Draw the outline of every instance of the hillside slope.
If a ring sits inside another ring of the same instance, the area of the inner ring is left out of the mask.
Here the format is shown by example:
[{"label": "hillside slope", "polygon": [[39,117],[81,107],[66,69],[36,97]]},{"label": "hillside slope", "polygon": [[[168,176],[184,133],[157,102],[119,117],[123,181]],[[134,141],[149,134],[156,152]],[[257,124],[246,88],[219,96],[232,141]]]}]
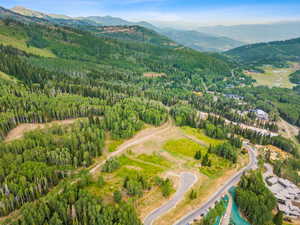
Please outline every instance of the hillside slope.
[{"label": "hillside slope", "polygon": [[181,44],[192,48],[196,50],[212,52],[215,52],[226,51],[243,45],[244,43],[226,37],[216,36],[208,34],[195,31],[185,31],[170,29],[162,29],[161,32],[162,33],[173,40]]},{"label": "hillside slope", "polygon": [[[133,23],[117,18],[108,16],[102,17],[82,17],[74,18],[62,15],[52,14],[48,14],[36,11],[19,6],[18,6],[11,9],[11,14],[16,13],[28,17],[28,19],[41,19],[57,25],[74,27],[74,28],[83,30],[91,32],[97,36],[114,38],[123,40],[145,42],[157,45],[174,46],[178,46],[175,42],[160,34],[146,27],[155,27],[150,24],[144,22],[138,23]],[[11,17],[15,17],[12,14]]]},{"label": "hillside slope", "polygon": [[[174,42],[175,41],[183,45],[200,51],[217,52],[225,51],[243,45],[244,43],[225,37],[193,31],[188,31],[163,28],[159,28],[147,22],[131,22],[117,17],[105,16],[99,16],[77,17],[74,18],[62,15],[50,14],[39,12],[19,6],[10,9],[13,11],[22,15],[46,19],[58,24],[71,26],[94,32],[98,35],[103,36],[107,36],[127,40],[142,41],[149,41],[149,42],[176,46]],[[165,36],[172,40],[167,40],[167,38],[161,36]]]},{"label": "hillside slope", "polygon": [[226,52],[226,54],[232,57],[236,60],[243,65],[257,66],[261,66],[267,64],[276,66],[280,67],[286,65],[287,61],[293,61],[300,62],[300,38],[292,39],[293,40],[271,42],[267,43],[263,43],[248,45],[233,49]]}]

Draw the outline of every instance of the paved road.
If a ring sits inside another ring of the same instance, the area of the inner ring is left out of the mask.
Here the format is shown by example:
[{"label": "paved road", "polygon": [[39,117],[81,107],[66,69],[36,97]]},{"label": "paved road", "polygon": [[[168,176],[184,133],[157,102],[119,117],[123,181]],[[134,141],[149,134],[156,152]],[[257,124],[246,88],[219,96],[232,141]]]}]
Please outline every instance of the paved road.
[{"label": "paved road", "polygon": [[188,215],[180,219],[173,224],[176,225],[186,225],[191,223],[194,219],[198,218],[202,215],[207,213],[209,209],[213,207],[215,202],[221,199],[222,197],[230,188],[238,183],[243,173],[248,170],[257,168],[257,163],[256,154],[252,148],[248,145],[246,144],[244,145],[248,150],[248,152],[250,157],[250,161],[246,167],[245,167],[227,181],[227,183],[222,186],[210,199],[199,208],[193,211]]},{"label": "paved road", "polygon": [[199,116],[201,119],[205,119],[210,115],[218,118],[219,117],[223,119],[224,119],[226,124],[231,124],[240,126],[243,130],[244,129],[252,130],[264,135],[276,136],[280,135],[278,133],[272,132],[266,129],[260,128],[259,128],[252,126],[241,123],[234,122],[223,117],[219,115],[213,113],[209,113],[198,111],[199,115]]},{"label": "paved road", "polygon": [[151,212],[145,219],[144,221],[144,225],[152,225],[154,222],[156,220],[163,215],[173,208],[182,200],[184,196],[195,183],[198,179],[196,175],[192,173],[188,172],[182,172],[180,175],[180,186],[172,198],[172,199],[167,202],[167,203]]}]

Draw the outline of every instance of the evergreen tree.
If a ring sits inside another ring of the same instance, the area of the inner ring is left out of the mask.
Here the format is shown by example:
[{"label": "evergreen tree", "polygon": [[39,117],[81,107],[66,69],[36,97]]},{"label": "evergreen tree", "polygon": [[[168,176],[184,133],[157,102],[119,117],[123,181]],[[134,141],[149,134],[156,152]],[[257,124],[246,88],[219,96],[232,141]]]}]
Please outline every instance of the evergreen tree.
[{"label": "evergreen tree", "polygon": [[114,200],[116,203],[120,203],[122,199],[122,195],[120,191],[115,191],[113,195],[114,199]]},{"label": "evergreen tree", "polygon": [[283,223],[283,213],[280,211],[278,211],[276,215],[275,215],[273,219],[273,223],[276,225],[282,225]]},{"label": "evergreen tree", "polygon": [[199,151],[196,152],[194,157],[196,160],[200,160],[202,156],[201,153],[200,149]]}]

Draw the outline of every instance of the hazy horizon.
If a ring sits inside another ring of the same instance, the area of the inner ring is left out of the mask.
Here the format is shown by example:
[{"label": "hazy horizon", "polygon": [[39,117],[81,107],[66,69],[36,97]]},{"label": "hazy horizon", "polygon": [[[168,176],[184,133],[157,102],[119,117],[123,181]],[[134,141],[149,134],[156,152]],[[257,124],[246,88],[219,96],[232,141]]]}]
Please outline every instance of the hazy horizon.
[{"label": "hazy horizon", "polygon": [[300,21],[300,15],[298,15],[300,10],[300,3],[294,0],[288,0],[283,3],[277,0],[266,0],[258,3],[253,0],[240,0],[236,1],[230,0],[213,0],[209,2],[198,3],[200,1],[192,0],[187,3],[180,0],[125,0],[121,1],[117,0],[67,0],[63,1],[53,0],[45,0],[42,2],[37,2],[34,0],[5,0],[0,4],[4,7],[11,8],[15,6],[19,6],[46,13],[57,14],[61,14],[73,17],[88,16],[106,16],[119,17],[126,20],[133,21],[145,21],[150,22],[156,25],[167,27],[178,27],[187,29],[202,26],[228,25],[261,24],[294,21]]}]

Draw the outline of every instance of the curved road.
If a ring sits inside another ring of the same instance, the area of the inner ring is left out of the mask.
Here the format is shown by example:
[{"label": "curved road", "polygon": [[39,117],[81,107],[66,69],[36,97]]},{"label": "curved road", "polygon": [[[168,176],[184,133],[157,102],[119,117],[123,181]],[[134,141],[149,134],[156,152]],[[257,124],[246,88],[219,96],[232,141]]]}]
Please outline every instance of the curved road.
[{"label": "curved road", "polygon": [[144,225],[152,225],[154,222],[156,220],[163,215],[176,206],[178,202],[180,202],[189,189],[193,186],[198,179],[196,175],[192,173],[188,172],[182,172],[180,175],[180,186],[174,195],[171,200],[170,200],[165,204],[151,212],[145,219],[144,221]]},{"label": "curved road", "polygon": [[213,207],[216,201],[220,200],[225,192],[227,192],[230,188],[238,183],[241,177],[244,172],[251,169],[255,169],[257,166],[257,162],[256,155],[253,149],[249,145],[245,144],[244,143],[244,147],[248,149],[248,152],[250,157],[250,161],[246,167],[245,167],[236,174],[229,180],[205,203],[199,208],[193,211],[188,215],[180,219],[173,224],[176,225],[185,225],[189,224],[194,221],[194,219],[198,218],[202,215],[207,213],[209,209]]}]

